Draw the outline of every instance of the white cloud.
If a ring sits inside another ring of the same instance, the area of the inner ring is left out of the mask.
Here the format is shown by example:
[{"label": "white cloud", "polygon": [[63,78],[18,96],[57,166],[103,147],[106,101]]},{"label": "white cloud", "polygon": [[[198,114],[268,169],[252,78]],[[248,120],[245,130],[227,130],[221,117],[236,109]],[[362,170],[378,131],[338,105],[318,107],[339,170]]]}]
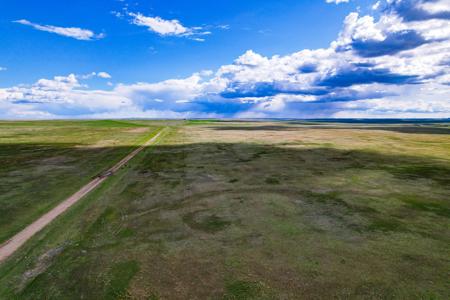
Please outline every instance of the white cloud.
[{"label": "white cloud", "polygon": [[[203,118],[215,118],[224,116],[220,114],[186,110],[177,111],[177,106],[184,106],[196,95],[200,95],[202,89],[199,84],[199,75],[195,74],[187,79],[174,80],[153,84],[120,85],[111,91],[93,90],[85,89],[83,85],[79,84],[74,73],[67,76],[58,76],[53,79],[42,79],[31,85],[22,85],[4,89],[0,88],[0,119],[52,119],[75,118],[83,119],[92,118]],[[185,99],[186,103],[179,103],[181,98]],[[157,99],[158,95],[165,99]],[[143,96],[142,100],[139,95]]]},{"label": "white cloud", "polygon": [[1,115],[2,118],[49,118],[76,117],[81,114],[85,115],[94,114],[111,111],[119,111],[124,108],[132,106],[132,102],[128,99],[116,93],[107,91],[97,90],[88,90],[78,82],[76,75],[71,74],[67,76],[57,76],[52,79],[41,79],[31,85],[21,85],[4,89],[0,89],[0,105],[4,110]]},{"label": "white cloud", "polygon": [[104,79],[111,79],[112,77],[111,75],[106,72],[91,72],[91,73],[80,75],[76,75],[77,78],[85,80],[90,79],[94,77],[98,77]]},{"label": "white cloud", "polygon": [[231,26],[229,24],[225,24],[223,25],[219,25],[218,28],[223,30],[227,30],[231,29]]},{"label": "white cloud", "polygon": [[205,39],[198,36],[211,35],[211,32],[206,30],[202,27],[186,27],[182,25],[180,21],[175,19],[171,20],[166,20],[162,18],[157,16],[153,17],[146,16],[140,13],[128,13],[128,15],[132,17],[132,23],[136,25],[146,27],[150,31],[154,32],[163,36],[171,36],[188,37],[193,40],[201,42],[205,41]]},{"label": "white cloud", "polygon": [[0,71],[5,71],[8,69],[5,67],[1,67],[0,65]]},{"label": "white cloud", "polygon": [[109,73],[105,72],[100,72],[96,75],[99,77],[105,79],[111,79],[112,77]]},{"label": "white cloud", "polygon": [[60,27],[49,25],[42,25],[33,23],[25,19],[19,20],[13,22],[32,27],[37,30],[53,33],[64,36],[74,38],[74,39],[87,41],[92,40],[104,38],[104,34],[95,34],[93,31],[76,27]]},{"label": "white cloud", "polygon": [[71,74],[67,76],[57,76],[52,79],[41,79],[36,82],[33,86],[37,89],[42,90],[53,90],[57,91],[60,90],[64,91],[71,90],[74,88],[79,87],[81,86],[78,81],[75,74]]},{"label": "white cloud", "polygon": [[434,14],[432,13],[450,12],[450,4],[448,0],[434,0],[436,1],[431,1],[423,2],[418,5],[418,8],[422,9],[428,12]]},{"label": "white cloud", "polygon": [[379,9],[381,5],[381,1],[378,1],[374,4],[373,4],[371,8],[373,9],[371,10],[378,10]]},{"label": "white cloud", "polygon": [[176,109],[180,107],[180,104],[187,104],[210,94],[214,95],[223,90],[222,86],[212,80],[207,80],[211,74],[207,71],[199,73],[196,73],[187,78],[181,79],[173,79],[155,83],[140,83],[128,85],[119,84],[114,90],[114,92],[132,100],[134,104],[144,110],[151,109]]},{"label": "white cloud", "polygon": [[406,21],[400,15],[388,11],[377,18],[351,13],[346,17],[340,34],[328,48],[298,51],[289,55],[268,57],[249,50],[228,65],[221,66],[216,72],[203,71],[181,79],[172,79],[154,83],[117,84],[111,91],[91,90],[78,81],[96,76],[108,79],[103,72],[78,75],[57,76],[52,79],[42,79],[29,86],[21,85],[0,90],[0,110],[3,116],[10,116],[17,113],[30,117],[34,113],[40,117],[159,117],[227,116],[244,117],[288,117],[297,118],[322,117],[450,117],[450,30],[450,20],[433,18]]},{"label": "white cloud", "polygon": [[418,118],[431,117],[439,117],[441,118],[450,116],[450,86],[442,85],[435,83],[428,83],[423,85],[403,86],[396,86],[395,91],[399,94],[378,99],[364,99],[356,101],[343,103],[341,106],[341,110],[334,115],[336,117],[355,117],[359,116],[372,117],[414,117]]},{"label": "white cloud", "polygon": [[149,17],[145,16],[140,13],[135,14],[135,13],[128,14],[133,17],[133,23],[139,26],[145,26],[151,31],[155,32],[162,35],[183,35],[189,32],[190,30],[182,25],[179,20],[165,20],[159,17]]},{"label": "white cloud", "polygon": [[350,1],[348,0],[326,0],[326,3],[333,3],[338,4],[343,3],[347,3]]},{"label": "white cloud", "polygon": [[366,16],[360,17],[358,13],[354,12],[351,13],[345,18],[343,28],[340,33],[339,37],[334,46],[348,45],[354,40],[373,40],[380,41],[384,40],[386,36],[384,32],[386,29],[385,23],[387,23],[387,20],[383,20],[385,21],[376,23],[374,17],[370,16]]}]

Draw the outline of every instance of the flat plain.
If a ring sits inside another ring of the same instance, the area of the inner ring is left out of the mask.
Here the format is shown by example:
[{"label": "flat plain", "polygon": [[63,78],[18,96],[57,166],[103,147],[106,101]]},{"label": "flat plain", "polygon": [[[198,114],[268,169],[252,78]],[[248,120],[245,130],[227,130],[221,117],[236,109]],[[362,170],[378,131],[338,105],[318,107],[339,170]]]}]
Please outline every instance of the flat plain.
[{"label": "flat plain", "polygon": [[50,121],[46,122],[0,122],[0,242],[4,241],[127,154],[160,128],[166,128],[156,145],[147,147],[126,166],[31,240],[0,267],[0,299],[327,299],[331,298],[386,299],[449,299],[450,290],[450,124],[415,123],[381,124],[308,122],[131,121]]},{"label": "flat plain", "polygon": [[0,172],[0,233],[0,244],[55,205],[59,201],[73,193],[99,173],[130,152],[138,144],[151,133],[152,128],[129,122],[113,121],[86,121],[82,122],[55,121],[51,122],[0,122],[0,157],[1,161]]}]

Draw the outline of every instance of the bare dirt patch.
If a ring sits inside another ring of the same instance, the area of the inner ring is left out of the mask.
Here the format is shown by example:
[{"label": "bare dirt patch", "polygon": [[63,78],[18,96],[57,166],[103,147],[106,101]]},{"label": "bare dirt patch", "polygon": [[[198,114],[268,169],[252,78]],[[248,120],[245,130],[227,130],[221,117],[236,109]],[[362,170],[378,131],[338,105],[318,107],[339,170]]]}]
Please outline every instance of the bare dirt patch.
[{"label": "bare dirt patch", "polygon": [[49,250],[39,257],[35,265],[32,269],[27,270],[22,276],[22,280],[19,286],[19,290],[21,290],[31,281],[38,276],[46,271],[53,261],[55,257],[62,253],[66,246],[67,245],[62,245],[62,246],[55,248]]},{"label": "bare dirt patch", "polygon": [[144,127],[140,127],[142,128],[134,128],[126,131],[126,132],[131,133],[143,133],[149,130],[147,129],[149,128]]}]

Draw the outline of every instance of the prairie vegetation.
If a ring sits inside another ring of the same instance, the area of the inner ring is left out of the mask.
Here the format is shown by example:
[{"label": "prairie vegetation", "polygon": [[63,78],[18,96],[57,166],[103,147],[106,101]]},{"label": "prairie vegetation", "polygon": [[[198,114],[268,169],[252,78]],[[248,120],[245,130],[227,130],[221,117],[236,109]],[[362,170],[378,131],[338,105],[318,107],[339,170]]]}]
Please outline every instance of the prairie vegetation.
[{"label": "prairie vegetation", "polygon": [[[9,161],[1,170],[2,235],[9,223],[3,221],[3,215],[18,221],[14,228],[24,224],[22,216],[32,216],[60,200],[113,160],[127,152],[155,128],[168,127],[158,144],[147,148],[103,185],[40,233],[0,267],[0,298],[37,299],[125,299],[314,299],[345,298],[444,299],[450,297],[449,271],[450,267],[450,127],[446,124],[347,124],[284,122],[153,122],[141,121],[112,126],[64,123],[42,123],[20,126],[0,124],[1,152]],[[145,126],[149,132],[134,132],[122,125]],[[38,171],[43,164],[57,161],[65,168],[53,167]],[[24,204],[42,208],[29,208],[26,215],[20,208]],[[29,134],[34,126],[41,135]],[[31,179],[41,183],[28,185]],[[26,175],[15,177],[12,172]],[[46,204],[27,204],[41,201]]]}]

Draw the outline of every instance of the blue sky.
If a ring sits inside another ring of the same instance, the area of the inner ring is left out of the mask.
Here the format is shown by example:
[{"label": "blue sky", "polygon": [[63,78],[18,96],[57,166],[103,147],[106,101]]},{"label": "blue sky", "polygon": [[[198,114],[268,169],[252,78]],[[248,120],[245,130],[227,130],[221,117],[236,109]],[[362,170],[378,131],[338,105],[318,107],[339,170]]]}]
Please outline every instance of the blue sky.
[{"label": "blue sky", "polygon": [[45,118],[116,118],[138,117],[161,118],[206,117],[291,117],[306,118],[329,117],[450,117],[450,2],[446,0],[247,0],[209,1],[205,0],[179,1],[146,0],[56,1],[18,1],[3,1],[0,5],[0,118],[14,119]]}]

